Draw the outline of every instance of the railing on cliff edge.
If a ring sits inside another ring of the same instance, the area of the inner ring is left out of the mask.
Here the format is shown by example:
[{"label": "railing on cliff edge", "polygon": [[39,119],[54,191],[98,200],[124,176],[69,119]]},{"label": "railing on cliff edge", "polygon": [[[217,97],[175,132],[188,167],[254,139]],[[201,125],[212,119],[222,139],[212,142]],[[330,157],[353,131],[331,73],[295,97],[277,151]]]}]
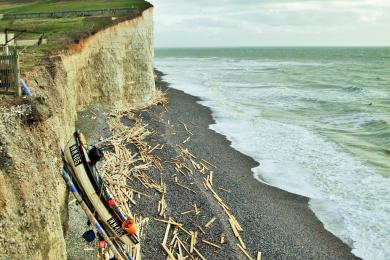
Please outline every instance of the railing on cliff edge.
[{"label": "railing on cliff edge", "polygon": [[[0,94],[11,95],[21,96],[22,92],[19,82],[20,82],[19,56],[16,48],[14,48],[9,51],[5,51],[4,49],[0,48],[0,53],[1,51],[0,58]],[[5,48],[7,47],[2,47]]]},{"label": "railing on cliff edge", "polygon": [[136,15],[140,14],[142,10],[137,7],[132,7],[130,8],[123,8],[109,9],[87,10],[67,11],[57,12],[53,12],[31,13],[7,14],[2,14],[2,19],[19,19],[40,18],[55,18],[78,17],[95,16],[110,15],[114,16],[123,15]]}]

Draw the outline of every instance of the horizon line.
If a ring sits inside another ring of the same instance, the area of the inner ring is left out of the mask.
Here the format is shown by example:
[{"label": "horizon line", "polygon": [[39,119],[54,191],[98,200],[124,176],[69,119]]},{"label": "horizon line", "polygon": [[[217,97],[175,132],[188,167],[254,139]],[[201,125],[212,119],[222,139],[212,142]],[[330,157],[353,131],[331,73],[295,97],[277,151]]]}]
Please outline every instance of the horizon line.
[{"label": "horizon line", "polygon": [[390,45],[268,45],[258,46],[248,45],[245,45],[241,46],[157,46],[153,48],[158,49],[176,49],[195,48],[248,48],[390,48]]}]

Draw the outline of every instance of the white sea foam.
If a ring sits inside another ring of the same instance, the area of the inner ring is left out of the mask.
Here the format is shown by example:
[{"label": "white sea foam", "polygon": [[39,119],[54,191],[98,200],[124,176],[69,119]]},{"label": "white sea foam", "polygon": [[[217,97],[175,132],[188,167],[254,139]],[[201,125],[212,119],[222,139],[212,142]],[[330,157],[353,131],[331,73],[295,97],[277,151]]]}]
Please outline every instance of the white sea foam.
[{"label": "white sea foam", "polygon": [[[286,122],[279,122],[263,115],[281,108],[306,108],[307,104],[301,97],[325,100],[350,100],[351,96],[345,97],[339,95],[333,90],[327,93],[317,93],[306,90],[299,91],[281,83],[276,86],[264,86],[251,88],[251,84],[236,80],[232,75],[224,74],[224,67],[236,68],[238,72],[241,65],[246,67],[240,71],[243,73],[267,68],[267,62],[248,61],[228,66],[227,61],[192,59],[165,59],[157,60],[157,67],[168,74],[165,78],[173,87],[202,98],[202,104],[211,108],[216,122],[210,128],[224,135],[231,141],[234,148],[250,156],[260,163],[260,166],[253,169],[254,175],[259,180],[288,191],[305,196],[310,197],[310,207],[328,230],[339,237],[353,248],[353,253],[365,259],[379,260],[390,259],[390,179],[380,174],[373,168],[367,165],[359,158],[346,152],[337,144],[325,138],[309,128],[295,124],[290,120]],[[341,115],[334,123],[338,124],[347,123],[361,124],[359,117],[348,116],[344,119]],[[268,67],[281,66],[294,66],[298,64],[270,63]]]}]

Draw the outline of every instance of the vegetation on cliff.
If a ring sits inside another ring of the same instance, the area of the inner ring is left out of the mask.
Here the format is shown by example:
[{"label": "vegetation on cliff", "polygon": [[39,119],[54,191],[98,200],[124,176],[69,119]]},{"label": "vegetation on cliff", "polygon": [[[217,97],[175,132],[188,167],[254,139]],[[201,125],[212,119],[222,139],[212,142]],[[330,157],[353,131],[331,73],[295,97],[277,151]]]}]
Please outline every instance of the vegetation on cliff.
[{"label": "vegetation on cliff", "polygon": [[117,8],[128,8],[133,7],[144,8],[149,6],[149,4],[143,0],[113,0],[109,1],[103,0],[85,0],[81,1],[69,0],[65,0],[60,1],[56,0],[16,0],[12,1],[0,1],[0,13],[6,14],[7,13],[29,13],[44,12],[67,11],[90,10],[100,9]]},{"label": "vegetation on cliff", "polygon": [[[42,0],[38,1],[26,0],[19,0],[15,1],[0,1],[0,14],[15,14],[56,12],[79,11],[108,9],[127,8],[138,8],[139,12],[134,12],[126,14],[119,14],[114,17],[110,15],[90,16],[77,17],[73,16],[61,18],[37,18],[15,19],[6,19],[0,20],[0,32],[7,28],[34,31],[44,33],[44,38],[47,39],[47,44],[24,50],[23,65],[24,68],[29,68],[40,65],[44,65],[47,61],[46,57],[65,49],[72,43],[78,43],[81,39],[86,38],[105,28],[133,18],[141,14],[142,11],[150,7],[150,3],[143,0],[114,0],[110,1],[98,0],[86,0],[82,1],[68,0],[64,1],[50,0]],[[37,38],[37,35],[25,34],[18,39],[32,39]]]}]

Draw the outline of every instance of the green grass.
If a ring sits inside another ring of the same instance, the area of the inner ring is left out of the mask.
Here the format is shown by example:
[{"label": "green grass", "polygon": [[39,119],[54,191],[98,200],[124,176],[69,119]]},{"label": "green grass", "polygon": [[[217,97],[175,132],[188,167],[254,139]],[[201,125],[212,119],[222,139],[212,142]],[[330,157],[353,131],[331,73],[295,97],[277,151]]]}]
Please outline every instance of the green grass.
[{"label": "green grass", "polygon": [[[111,17],[78,17],[54,19],[24,19],[8,21],[10,20],[0,21],[0,28],[8,27],[9,28],[26,29],[37,32],[44,33],[44,38],[47,39],[47,44],[39,46],[32,46],[24,49],[20,59],[24,61],[21,67],[25,69],[40,65],[44,65],[48,61],[45,57],[50,56],[58,52],[58,51],[67,49],[71,43],[77,43],[80,39],[85,38],[103,29],[130,18],[123,16],[112,22]],[[17,39],[38,39],[39,35],[35,34],[24,34]]]},{"label": "green grass", "polygon": [[[40,65],[46,61],[46,57],[55,53],[60,50],[67,49],[68,44],[76,43],[81,39],[89,36],[116,23],[129,19],[131,18],[125,15],[118,17],[114,21],[109,17],[78,17],[56,18],[17,19],[13,20],[0,20],[0,33],[6,28],[23,29],[44,33],[48,43],[47,45],[35,46],[24,49],[22,57],[24,67],[28,67]],[[146,2],[141,0],[84,0],[77,1],[66,0],[58,1],[50,0],[32,1],[24,0],[4,1],[0,0],[0,13],[23,13],[44,12],[63,11],[86,10],[101,9],[139,7],[142,11],[150,5]],[[38,35],[30,34],[24,34],[18,39],[37,39]]]},{"label": "green grass", "polygon": [[[22,68],[25,69],[40,65],[44,65],[47,61],[46,57],[52,55],[61,50],[65,50],[69,44],[76,43],[81,39],[90,36],[98,31],[110,26],[114,23],[109,17],[71,17],[73,18],[50,19],[34,19],[8,20],[0,21],[0,28],[9,27],[7,28],[27,29],[38,32],[45,33],[44,38],[47,39],[47,44],[39,46],[32,46],[25,49],[21,48],[22,52],[21,59],[23,61]],[[35,34],[24,34],[17,39],[34,39],[38,40],[39,35]],[[128,19],[127,17],[122,17],[114,22],[118,22]]]},{"label": "green grass", "polygon": [[52,0],[41,0],[39,1],[0,1],[0,13],[6,14],[17,13],[26,13],[47,12],[66,11],[87,10],[91,10],[111,8],[123,8],[138,7],[142,8],[146,6],[146,2],[142,0],[82,0],[76,1],[72,0],[64,0],[60,1]]}]

